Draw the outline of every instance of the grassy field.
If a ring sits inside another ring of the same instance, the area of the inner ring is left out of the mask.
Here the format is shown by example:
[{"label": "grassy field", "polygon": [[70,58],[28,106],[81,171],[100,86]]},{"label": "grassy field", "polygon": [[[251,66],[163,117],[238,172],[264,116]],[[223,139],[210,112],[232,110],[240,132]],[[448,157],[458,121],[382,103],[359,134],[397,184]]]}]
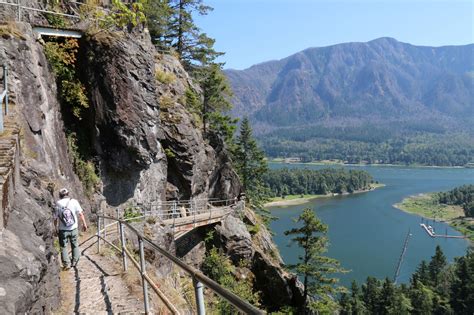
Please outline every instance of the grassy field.
[{"label": "grassy field", "polygon": [[474,219],[464,217],[464,212],[461,206],[439,204],[435,193],[430,194],[422,194],[406,198],[400,203],[395,204],[394,207],[406,212],[416,214],[426,218],[439,220],[447,222],[451,226],[468,237],[472,243],[474,240]]}]

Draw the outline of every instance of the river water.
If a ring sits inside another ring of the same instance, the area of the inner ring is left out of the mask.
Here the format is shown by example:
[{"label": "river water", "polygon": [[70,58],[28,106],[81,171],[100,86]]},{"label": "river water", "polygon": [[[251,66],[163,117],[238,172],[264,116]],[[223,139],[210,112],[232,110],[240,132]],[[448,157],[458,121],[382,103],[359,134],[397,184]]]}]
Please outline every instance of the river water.
[{"label": "river water", "polygon": [[[330,244],[327,255],[339,260],[342,267],[350,271],[350,273],[338,275],[341,284],[348,286],[353,279],[362,284],[369,275],[382,279],[386,277],[393,278],[408,230],[412,233],[397,282],[408,282],[411,275],[422,260],[429,260],[434,253],[436,245],[440,245],[450,262],[456,257],[464,255],[469,245],[468,241],[461,239],[430,238],[420,226],[421,220],[419,216],[408,214],[393,207],[393,204],[400,202],[403,198],[420,193],[448,190],[463,184],[474,184],[474,169],[389,167],[377,166],[346,166],[349,168],[366,170],[377,180],[387,186],[366,193],[317,199],[302,205],[279,207],[271,207],[272,214],[280,219],[271,223],[271,229],[275,234],[274,239],[286,263],[295,263],[299,252],[295,245],[288,247],[289,238],[282,233],[296,224],[291,219],[298,216],[304,208],[311,207],[321,220],[329,226],[328,236]],[[444,223],[431,223],[437,233],[459,235],[461,234]],[[286,167],[319,169],[323,166],[295,164],[270,164],[271,169]]]}]

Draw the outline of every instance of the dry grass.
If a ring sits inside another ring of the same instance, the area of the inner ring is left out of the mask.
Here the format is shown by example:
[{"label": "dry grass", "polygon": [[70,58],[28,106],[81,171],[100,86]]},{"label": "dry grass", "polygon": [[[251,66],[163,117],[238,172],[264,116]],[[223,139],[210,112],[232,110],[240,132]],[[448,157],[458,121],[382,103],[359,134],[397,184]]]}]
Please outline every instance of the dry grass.
[{"label": "dry grass", "polygon": [[26,40],[26,38],[23,34],[18,28],[17,24],[14,22],[6,22],[0,24],[0,37],[5,38],[3,39],[8,39],[11,37],[17,38],[19,39]]},{"label": "dry grass", "polygon": [[156,80],[163,84],[169,84],[175,82],[176,80],[177,79],[175,74],[170,72],[167,72],[161,69],[156,69],[155,74],[155,76]]}]

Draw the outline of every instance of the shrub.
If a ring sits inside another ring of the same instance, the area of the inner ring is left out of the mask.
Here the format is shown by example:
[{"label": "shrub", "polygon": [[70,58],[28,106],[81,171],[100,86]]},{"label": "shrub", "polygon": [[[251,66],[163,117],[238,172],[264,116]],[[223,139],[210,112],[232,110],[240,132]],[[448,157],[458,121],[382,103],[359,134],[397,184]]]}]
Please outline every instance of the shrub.
[{"label": "shrub", "polygon": [[63,43],[51,41],[44,44],[45,54],[52,68],[57,80],[61,99],[63,104],[73,116],[80,120],[83,111],[89,107],[89,102],[85,92],[86,91],[84,86],[77,78],[75,66],[76,66],[76,57],[79,45],[77,39],[66,39]]},{"label": "shrub", "polygon": [[156,69],[155,74],[155,76],[156,80],[163,84],[169,84],[175,81],[176,79],[176,78],[175,74],[170,72],[166,72],[160,69]]},{"label": "shrub", "polygon": [[82,184],[85,191],[86,195],[90,197],[94,192],[100,182],[100,178],[96,173],[94,162],[85,160],[81,155],[78,148],[76,134],[71,132],[67,137],[68,151],[70,156],[72,160],[74,171],[79,178]]}]

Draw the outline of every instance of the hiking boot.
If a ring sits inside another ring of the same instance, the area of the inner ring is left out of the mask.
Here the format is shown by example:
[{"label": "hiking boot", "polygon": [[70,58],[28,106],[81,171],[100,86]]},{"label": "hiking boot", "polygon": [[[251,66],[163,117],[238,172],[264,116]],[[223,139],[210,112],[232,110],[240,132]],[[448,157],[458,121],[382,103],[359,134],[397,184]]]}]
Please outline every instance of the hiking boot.
[{"label": "hiking boot", "polygon": [[63,271],[67,271],[71,269],[72,268],[68,265],[69,266],[64,266],[63,269]]}]

